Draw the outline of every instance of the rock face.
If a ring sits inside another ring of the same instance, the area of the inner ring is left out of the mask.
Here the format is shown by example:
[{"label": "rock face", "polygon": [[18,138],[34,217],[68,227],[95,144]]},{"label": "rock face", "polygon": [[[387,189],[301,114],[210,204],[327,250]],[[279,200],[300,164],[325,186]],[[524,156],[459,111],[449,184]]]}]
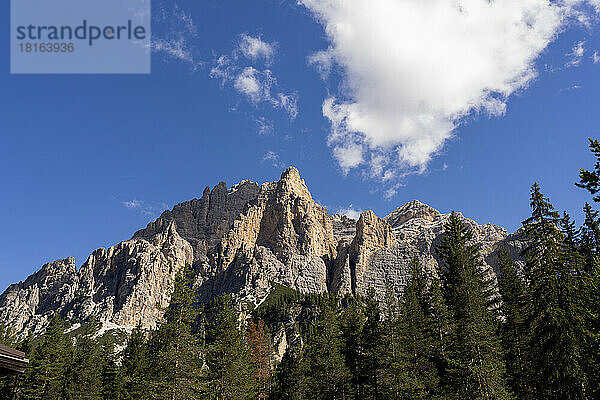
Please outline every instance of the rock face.
[{"label": "rock face", "polygon": [[[192,265],[197,273],[196,283],[203,302],[221,294],[232,293],[241,311],[249,311],[263,300],[277,284],[305,293],[330,291],[341,295],[349,293],[364,294],[372,287],[381,299],[389,287],[400,296],[407,281],[411,260],[416,256],[433,276],[440,268],[436,247],[439,243],[448,216],[418,201],[409,202],[381,219],[371,211],[363,212],[357,221],[341,215],[329,215],[326,209],[314,201],[306,185],[295,168],[288,168],[277,182],[259,184],[244,181],[228,189],[223,181],[212,189],[206,187],[201,198],[177,204],[128,240],[109,248],[95,250],[78,271],[73,258],[48,263],[24,281],[10,286],[0,297],[0,322],[14,327],[20,335],[43,332],[54,312],[58,311],[72,322],[84,322],[92,317],[107,325],[127,328],[137,325],[153,328],[162,317],[162,310],[168,303],[176,274],[185,264]],[[472,226],[484,260],[481,267],[494,277],[496,264],[495,247],[502,242],[516,259],[522,246],[519,233],[509,236],[503,228],[490,224],[479,225],[473,221],[464,219]],[[277,344],[284,347],[295,340],[279,331]]]}]

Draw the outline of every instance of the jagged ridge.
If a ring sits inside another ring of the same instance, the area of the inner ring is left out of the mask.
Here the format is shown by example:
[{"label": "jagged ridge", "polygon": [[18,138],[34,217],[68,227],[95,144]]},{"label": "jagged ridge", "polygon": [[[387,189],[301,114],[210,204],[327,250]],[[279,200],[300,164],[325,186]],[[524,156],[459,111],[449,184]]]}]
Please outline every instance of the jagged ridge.
[{"label": "jagged ridge", "polygon": [[[192,264],[197,272],[197,286],[204,302],[224,293],[232,293],[242,312],[248,312],[268,295],[275,285],[283,285],[304,293],[329,291],[342,295],[348,293],[365,294],[371,286],[382,299],[387,286],[400,296],[406,283],[411,259],[417,256],[432,275],[437,274],[439,265],[435,249],[448,216],[416,200],[402,206],[382,219],[370,211],[363,212],[358,221],[339,215],[330,215],[325,208],[315,202],[296,168],[291,167],[282,173],[281,180],[260,185],[247,180],[228,189],[223,181],[212,189],[206,187],[201,198],[177,204],[128,240],[109,248],[95,250],[78,271],[73,258],[48,263],[24,281],[10,286],[0,297],[0,322],[11,324],[21,335],[43,332],[52,314],[57,310],[73,322],[82,322],[92,317],[105,324],[127,329],[139,324],[153,328],[161,318],[161,311],[168,303],[175,275],[183,265]],[[473,227],[477,241],[481,246],[485,262],[481,267],[494,277],[496,243],[504,242],[516,256],[521,245],[517,235],[508,237],[505,230],[492,224],[479,225],[473,221],[464,219]]]}]

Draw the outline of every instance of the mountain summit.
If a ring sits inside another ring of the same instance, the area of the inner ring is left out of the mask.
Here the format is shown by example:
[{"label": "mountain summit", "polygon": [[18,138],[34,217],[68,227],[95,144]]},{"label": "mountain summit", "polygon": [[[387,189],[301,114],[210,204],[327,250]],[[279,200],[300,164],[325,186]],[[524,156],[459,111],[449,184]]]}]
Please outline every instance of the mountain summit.
[{"label": "mountain summit", "polygon": [[[372,287],[381,300],[389,287],[397,296],[403,292],[412,258],[418,257],[430,275],[437,275],[440,267],[436,247],[448,216],[416,200],[401,206],[382,219],[370,211],[363,212],[357,221],[338,214],[330,215],[324,207],[316,203],[296,168],[290,167],[282,173],[280,180],[259,185],[248,180],[228,188],[223,181],[211,189],[207,187],[200,198],[180,203],[125,241],[107,249],[101,248],[93,252],[78,270],[73,257],[48,263],[24,281],[11,285],[0,297],[0,322],[14,327],[21,336],[42,333],[56,310],[75,324],[94,318],[108,328],[130,329],[135,326],[155,327],[168,303],[176,274],[184,265],[192,265],[197,274],[196,283],[202,301],[207,302],[221,294],[232,293],[242,313],[247,312],[262,302],[278,284],[305,293],[329,291],[341,295],[349,293],[364,294]],[[484,263],[481,268],[494,278],[496,244],[502,242],[516,254],[520,243],[502,228],[491,224],[479,225],[473,221],[464,219],[473,228],[476,240],[481,246]]]}]

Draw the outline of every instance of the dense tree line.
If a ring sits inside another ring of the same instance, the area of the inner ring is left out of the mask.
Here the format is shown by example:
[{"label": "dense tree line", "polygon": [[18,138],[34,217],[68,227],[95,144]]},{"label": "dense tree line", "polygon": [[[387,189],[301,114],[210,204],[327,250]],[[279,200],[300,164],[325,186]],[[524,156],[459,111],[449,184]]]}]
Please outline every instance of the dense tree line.
[{"label": "dense tree line", "polygon": [[[585,220],[579,229],[565,212],[560,216],[536,183],[531,187],[531,216],[523,222],[521,233],[524,245],[517,263],[505,249],[499,248],[497,283],[483,269],[480,249],[474,244],[472,229],[455,213],[450,214],[441,243],[436,250],[442,263],[439,273],[428,271],[414,258],[403,297],[397,300],[389,289],[385,301],[378,303],[372,290],[365,296],[303,295],[278,285],[266,301],[249,316],[241,320],[229,295],[200,306],[193,287],[194,271],[188,267],[179,273],[164,321],[154,330],[134,329],[120,349],[111,335],[100,335],[94,320],[81,327],[76,335],[65,333],[65,322],[56,314],[44,335],[18,342],[9,330],[0,326],[0,341],[26,351],[31,362],[24,376],[4,378],[0,383],[0,397],[20,399],[476,399],[600,399],[600,217],[590,204],[584,205]],[[272,339],[268,326],[293,314],[298,316],[299,340],[276,365],[273,358]],[[600,143],[590,140],[590,147],[599,160],[592,171],[581,170],[579,186],[590,192],[595,203],[600,200]]]}]

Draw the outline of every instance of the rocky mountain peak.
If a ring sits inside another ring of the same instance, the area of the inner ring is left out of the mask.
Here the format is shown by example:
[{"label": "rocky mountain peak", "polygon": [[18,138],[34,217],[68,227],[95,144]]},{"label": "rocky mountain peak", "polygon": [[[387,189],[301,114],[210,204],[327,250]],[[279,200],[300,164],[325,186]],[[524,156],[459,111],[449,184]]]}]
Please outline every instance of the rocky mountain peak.
[{"label": "rocky mountain peak", "polygon": [[285,196],[289,195],[296,196],[303,198],[309,201],[312,201],[312,196],[309,191],[303,179],[301,179],[300,174],[297,168],[293,167],[288,167],[282,174],[280,179],[277,183],[277,190],[280,196]]},{"label": "rocky mountain peak", "polygon": [[[111,247],[94,251],[78,272],[73,257],[49,263],[24,281],[10,286],[0,297],[0,322],[9,323],[22,335],[42,332],[54,312],[58,311],[73,323],[83,322],[92,317],[104,324],[126,330],[137,324],[151,328],[162,319],[162,312],[168,303],[176,274],[183,266],[191,264],[197,273],[196,282],[202,301],[208,301],[221,294],[231,293],[242,311],[249,311],[266,297],[277,284],[305,293],[329,291],[338,294],[366,294],[372,287],[381,300],[389,287],[399,296],[403,291],[410,271],[410,260],[419,258],[426,269],[435,274],[440,264],[435,249],[441,238],[447,216],[416,200],[399,207],[382,220],[372,211],[364,211],[357,221],[341,215],[330,216],[324,207],[316,203],[297,169],[292,166],[283,172],[279,181],[261,184],[246,180],[228,188],[224,182],[204,189],[202,196],[176,205],[127,240]],[[519,254],[515,239],[507,236],[504,230],[492,224],[479,225],[475,221],[465,220],[473,228],[487,267],[493,273],[495,259],[493,253],[499,241],[515,248],[510,254]]]},{"label": "rocky mountain peak", "polygon": [[396,209],[384,218],[382,218],[386,221],[394,228],[398,227],[409,220],[416,218],[422,219],[426,221],[432,222],[440,217],[441,213],[432,207],[417,200],[407,203]]}]

